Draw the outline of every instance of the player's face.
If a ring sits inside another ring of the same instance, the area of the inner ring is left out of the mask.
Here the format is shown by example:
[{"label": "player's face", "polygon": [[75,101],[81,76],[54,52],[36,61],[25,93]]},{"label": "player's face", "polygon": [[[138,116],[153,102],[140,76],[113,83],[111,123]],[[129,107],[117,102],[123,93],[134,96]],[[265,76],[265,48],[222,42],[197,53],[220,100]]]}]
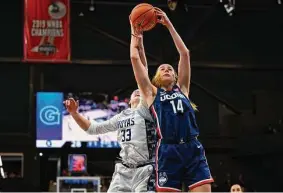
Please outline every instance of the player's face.
[{"label": "player's face", "polygon": [[136,104],[140,102],[140,92],[138,89],[134,91],[131,96],[130,103],[132,104],[136,103]]},{"label": "player's face", "polygon": [[241,185],[236,185],[238,184],[234,185],[233,185],[230,190],[230,192],[241,193],[242,191],[241,187],[239,186]]},{"label": "player's face", "polygon": [[175,80],[175,75],[174,70],[172,66],[168,64],[163,64],[159,66],[158,71],[160,78],[161,82],[164,84],[170,84],[174,82]]}]

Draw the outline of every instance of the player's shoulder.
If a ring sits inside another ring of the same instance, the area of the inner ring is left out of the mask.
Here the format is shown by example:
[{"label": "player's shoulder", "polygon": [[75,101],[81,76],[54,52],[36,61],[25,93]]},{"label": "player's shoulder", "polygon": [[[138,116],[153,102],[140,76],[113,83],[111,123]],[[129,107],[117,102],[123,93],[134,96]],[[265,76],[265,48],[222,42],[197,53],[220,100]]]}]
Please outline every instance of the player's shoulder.
[{"label": "player's shoulder", "polygon": [[113,116],[110,120],[111,121],[117,122],[124,119],[131,114],[131,111],[127,109],[124,110],[117,114]]},{"label": "player's shoulder", "polygon": [[134,114],[140,114],[140,112],[142,108],[139,104],[136,108],[129,108],[122,111],[121,112],[120,114],[124,116],[130,116]]},{"label": "player's shoulder", "polygon": [[128,108],[120,112],[120,115],[123,116],[127,116],[131,115],[134,111],[134,109],[130,108]]}]

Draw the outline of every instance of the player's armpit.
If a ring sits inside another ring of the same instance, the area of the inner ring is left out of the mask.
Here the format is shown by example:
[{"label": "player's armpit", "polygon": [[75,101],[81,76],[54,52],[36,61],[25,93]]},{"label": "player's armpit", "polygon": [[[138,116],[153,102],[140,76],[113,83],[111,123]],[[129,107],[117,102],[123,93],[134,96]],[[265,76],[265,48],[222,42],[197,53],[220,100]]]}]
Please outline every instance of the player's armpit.
[{"label": "player's armpit", "polygon": [[141,99],[141,100],[138,106],[138,111],[141,116],[145,119],[151,121],[153,121],[150,113],[148,104],[147,103],[144,99]]}]

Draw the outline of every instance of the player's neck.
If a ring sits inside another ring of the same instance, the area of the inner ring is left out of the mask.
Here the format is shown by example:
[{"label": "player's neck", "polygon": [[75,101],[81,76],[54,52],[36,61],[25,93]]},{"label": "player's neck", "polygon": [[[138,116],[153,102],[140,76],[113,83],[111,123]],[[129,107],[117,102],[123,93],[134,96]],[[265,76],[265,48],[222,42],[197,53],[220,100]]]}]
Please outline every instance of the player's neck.
[{"label": "player's neck", "polygon": [[170,85],[166,86],[162,86],[161,88],[165,90],[166,91],[171,91],[173,89],[173,85]]},{"label": "player's neck", "polygon": [[[175,83],[170,82],[166,83],[164,82],[162,86],[160,87],[163,89],[167,91],[171,91],[173,88]],[[165,83],[165,84],[164,85],[164,83]]]}]

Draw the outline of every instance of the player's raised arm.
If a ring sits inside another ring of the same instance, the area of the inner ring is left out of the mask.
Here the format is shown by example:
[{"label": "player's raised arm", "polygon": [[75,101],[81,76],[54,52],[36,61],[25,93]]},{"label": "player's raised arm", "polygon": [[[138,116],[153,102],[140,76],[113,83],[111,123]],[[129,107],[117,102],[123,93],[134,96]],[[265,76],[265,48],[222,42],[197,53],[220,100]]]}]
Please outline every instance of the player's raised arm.
[{"label": "player's raised arm", "polygon": [[109,120],[102,122],[98,123],[94,121],[90,121],[85,118],[77,112],[79,104],[78,105],[78,101],[75,101],[72,97],[64,102],[67,109],[70,114],[76,122],[80,127],[81,128],[89,134],[93,135],[102,134],[114,131],[118,129],[116,120],[119,115],[117,115],[113,117]]},{"label": "player's raised arm", "polygon": [[139,53],[141,60],[141,61],[145,68],[148,70],[148,67],[147,60],[144,47],[143,40],[143,34],[141,34],[140,39],[138,46]]},{"label": "player's raised arm", "polygon": [[182,91],[185,95],[189,96],[190,86],[191,71],[190,62],[190,56],[189,51],[185,44],[179,35],[171,22],[167,16],[165,12],[158,8],[156,8],[157,15],[161,18],[157,21],[167,27],[171,35],[180,56],[178,67],[178,84]]},{"label": "player's raised arm", "polygon": [[148,76],[148,74],[147,70],[143,64],[140,56],[139,49],[140,33],[136,32],[136,31],[132,25],[131,26],[131,34],[130,53],[131,62],[132,64],[135,77],[140,89],[142,94],[145,98],[148,104],[151,96],[152,97],[155,93],[156,92],[155,90],[156,88],[152,85]]}]

